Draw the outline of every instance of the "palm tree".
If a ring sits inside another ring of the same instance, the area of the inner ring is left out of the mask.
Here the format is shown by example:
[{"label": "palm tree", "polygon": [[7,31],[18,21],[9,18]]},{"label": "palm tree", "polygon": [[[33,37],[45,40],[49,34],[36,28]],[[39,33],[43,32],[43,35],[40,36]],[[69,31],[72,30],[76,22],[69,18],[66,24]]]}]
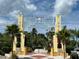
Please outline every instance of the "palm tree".
[{"label": "palm tree", "polygon": [[62,30],[58,33],[58,35],[61,39],[62,43],[63,42],[64,51],[64,55],[65,57],[66,47],[66,46],[69,41],[71,35],[70,34],[69,29],[68,31],[65,25]]},{"label": "palm tree", "polygon": [[13,36],[14,35],[17,33],[19,33],[19,29],[17,25],[13,24],[9,26],[8,25],[6,29],[6,33],[7,33]]},{"label": "palm tree", "polygon": [[58,34],[61,38],[63,43],[64,44],[68,43],[66,42],[69,41],[71,35],[69,29],[68,31],[65,25],[63,28]]},{"label": "palm tree", "polygon": [[75,30],[77,29],[73,30],[70,30],[70,31],[72,34],[72,36],[76,42],[76,47],[78,47],[77,41],[79,37],[79,30]]},{"label": "palm tree", "polygon": [[33,28],[31,32],[31,37],[30,38],[32,46],[33,51],[36,47],[36,44],[35,44],[37,40],[37,32],[36,28]]},{"label": "palm tree", "polygon": [[[19,33],[19,29],[17,25],[13,24],[11,25],[6,27],[6,33],[10,36],[12,44],[11,45],[11,50],[13,47],[14,35],[18,34]],[[13,56],[13,51],[12,54]]]},{"label": "palm tree", "polygon": [[51,48],[52,46],[53,48],[53,35],[55,34],[55,30],[53,26],[51,29],[51,30],[46,33],[46,36],[48,40],[48,52],[50,52]]},{"label": "palm tree", "polygon": [[12,43],[14,39],[14,35],[15,35],[19,33],[19,29],[17,25],[16,24],[12,24],[12,25],[6,27],[6,33],[10,35],[8,36],[10,36],[12,40],[11,39]]},{"label": "palm tree", "polygon": [[[14,36],[15,35],[19,33],[19,29],[17,25],[16,24],[12,24],[12,25],[6,27],[6,33],[10,35],[12,38],[13,40]],[[13,41],[12,40],[12,42],[13,42]]]}]

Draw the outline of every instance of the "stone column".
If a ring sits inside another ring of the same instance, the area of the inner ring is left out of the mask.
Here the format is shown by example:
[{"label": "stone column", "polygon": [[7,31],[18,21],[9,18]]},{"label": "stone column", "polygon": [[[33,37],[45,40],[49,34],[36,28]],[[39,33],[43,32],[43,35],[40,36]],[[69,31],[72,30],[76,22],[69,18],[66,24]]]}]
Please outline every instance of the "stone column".
[{"label": "stone column", "polygon": [[24,21],[22,13],[21,12],[18,16],[18,25],[21,37],[20,35],[21,43],[21,48],[20,46],[21,51],[21,54],[24,54],[25,50],[24,47],[25,49],[24,44],[25,42],[23,30],[23,21]]},{"label": "stone column", "polygon": [[21,33],[21,52],[25,52],[25,48],[24,46],[25,40],[24,35],[25,34]]},{"label": "stone column", "polygon": [[57,49],[58,43],[57,35],[54,35],[53,38],[53,49],[54,51],[52,52],[58,52],[58,47]]},{"label": "stone column", "polygon": [[59,15],[56,16],[55,27],[55,33],[58,33],[61,29],[61,16]]},{"label": "stone column", "polygon": [[14,36],[13,47],[13,53],[16,53],[16,50],[17,38],[18,37]]},{"label": "stone column", "polygon": [[[53,37],[53,48],[51,48],[51,52],[53,56],[55,53],[55,56],[58,51],[58,39],[57,34],[61,29],[61,16],[59,15],[56,16],[55,27],[55,35]],[[53,49],[53,53],[52,51]]]},{"label": "stone column", "polygon": [[23,15],[20,13],[18,16],[18,23],[19,31],[21,31],[22,33],[23,29],[23,24],[24,20],[23,19]]}]

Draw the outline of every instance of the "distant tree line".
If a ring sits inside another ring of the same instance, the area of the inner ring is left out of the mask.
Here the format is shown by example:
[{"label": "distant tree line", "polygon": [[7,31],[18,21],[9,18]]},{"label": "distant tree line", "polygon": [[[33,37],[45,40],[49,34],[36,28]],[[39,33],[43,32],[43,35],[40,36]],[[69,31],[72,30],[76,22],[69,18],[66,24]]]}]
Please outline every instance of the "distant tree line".
[{"label": "distant tree line", "polygon": [[[33,28],[31,32],[26,32],[28,31],[23,32],[25,35],[25,45],[28,49],[28,52],[31,52],[35,49],[39,49],[37,48],[43,49],[44,48],[48,50],[48,52],[50,52],[50,48],[51,48],[53,43],[52,42],[54,33],[55,34],[53,26],[50,31],[49,31],[45,34],[41,33],[37,33],[39,32],[35,29],[37,28]],[[15,34],[16,35],[18,40],[17,39],[18,43],[17,41],[17,47],[20,47],[20,34],[19,29],[17,25],[13,24],[14,25],[7,26],[5,32],[6,33],[0,33],[0,55],[4,55],[6,53],[10,53],[8,52],[12,51],[12,43],[14,39]],[[64,46],[65,44],[66,48],[66,53],[67,51],[70,55],[71,50],[75,49],[74,48],[79,46],[78,37],[79,39],[79,30],[74,29],[76,30],[72,29],[67,29],[65,25],[60,32],[56,34],[60,37],[60,38],[63,43]]]}]

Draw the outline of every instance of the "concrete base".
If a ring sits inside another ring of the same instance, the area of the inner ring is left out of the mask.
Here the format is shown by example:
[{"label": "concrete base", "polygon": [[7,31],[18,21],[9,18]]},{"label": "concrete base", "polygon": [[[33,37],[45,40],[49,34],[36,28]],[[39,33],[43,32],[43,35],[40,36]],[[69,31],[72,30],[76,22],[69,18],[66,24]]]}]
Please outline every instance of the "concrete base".
[{"label": "concrete base", "polygon": [[53,52],[53,56],[64,56],[65,53],[63,52]]},{"label": "concrete base", "polygon": [[60,56],[67,57],[69,55],[67,53],[63,52],[52,52],[51,56]]},{"label": "concrete base", "polygon": [[52,51],[51,56],[65,56],[65,53],[63,52],[53,52]]},{"label": "concrete base", "polygon": [[20,55],[16,58],[21,59],[64,59],[64,57],[62,56],[50,56],[48,55],[44,57],[40,56],[35,57],[30,55],[24,55],[26,56],[21,55],[23,56]]},{"label": "concrete base", "polygon": [[13,51],[13,54],[17,54],[16,51]]},{"label": "concrete base", "polygon": [[19,55],[26,55],[26,52],[25,51],[21,51],[20,50]]},{"label": "concrete base", "polygon": [[17,53],[17,55],[27,55],[27,48],[24,48],[24,51],[19,50]]}]

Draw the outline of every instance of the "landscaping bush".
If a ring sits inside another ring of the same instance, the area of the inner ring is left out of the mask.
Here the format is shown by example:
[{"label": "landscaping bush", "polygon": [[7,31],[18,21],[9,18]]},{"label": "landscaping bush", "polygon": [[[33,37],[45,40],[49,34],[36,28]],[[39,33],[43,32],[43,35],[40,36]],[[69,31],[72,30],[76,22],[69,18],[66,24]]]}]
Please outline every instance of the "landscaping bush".
[{"label": "landscaping bush", "polygon": [[1,49],[0,51],[0,55],[5,55],[5,54]]},{"label": "landscaping bush", "polygon": [[78,54],[76,52],[72,52],[74,53],[71,53],[70,58],[71,59],[79,59]]}]

